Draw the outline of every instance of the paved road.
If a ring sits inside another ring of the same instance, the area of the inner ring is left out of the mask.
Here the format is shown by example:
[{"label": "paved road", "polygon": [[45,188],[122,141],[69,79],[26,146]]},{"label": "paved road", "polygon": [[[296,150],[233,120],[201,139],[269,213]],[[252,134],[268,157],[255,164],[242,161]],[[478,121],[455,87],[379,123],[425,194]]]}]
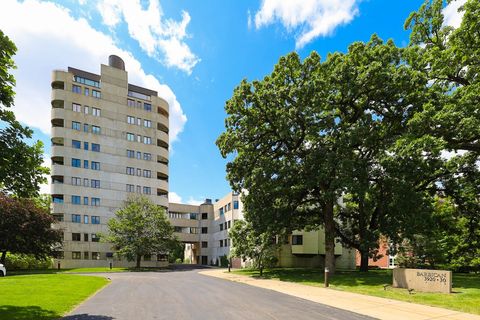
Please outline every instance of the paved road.
[{"label": "paved road", "polygon": [[163,272],[119,273],[105,275],[111,279],[112,283],[103,290],[80,306],[64,319],[69,320],[114,320],[181,319],[235,320],[240,319],[286,319],[290,320],[301,319],[329,320],[338,319],[347,320],[372,319],[364,316],[308,301],[273,291],[254,287],[247,285],[210,277],[198,274],[198,270],[179,270]]}]

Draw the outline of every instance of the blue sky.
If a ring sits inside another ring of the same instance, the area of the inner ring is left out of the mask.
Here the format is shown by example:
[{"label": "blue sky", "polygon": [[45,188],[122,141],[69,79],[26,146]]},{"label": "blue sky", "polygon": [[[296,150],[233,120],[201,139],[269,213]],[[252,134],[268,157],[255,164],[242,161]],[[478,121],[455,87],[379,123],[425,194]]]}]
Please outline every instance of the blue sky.
[{"label": "blue sky", "polygon": [[[407,45],[409,33],[403,29],[405,19],[424,2],[420,0],[304,0],[298,1],[278,0],[218,1],[111,0],[25,1],[3,0],[0,15],[0,27],[18,46],[16,78],[18,83],[16,109],[17,117],[35,130],[35,138],[44,141],[46,154],[50,155],[49,120],[50,70],[72,66],[99,73],[99,63],[107,63],[108,54],[115,53],[123,57],[130,76],[130,82],[154,88],[169,101],[171,108],[170,200],[194,203],[208,198],[219,198],[230,190],[225,174],[225,160],[221,158],[214,141],[224,128],[224,104],[231,96],[234,88],[244,77],[249,80],[260,79],[269,74],[280,57],[295,50],[304,58],[314,49],[324,58],[329,52],[346,51],[349,44],[355,41],[367,41],[374,32],[385,40],[392,38],[398,46]],[[459,22],[455,4],[446,9],[447,18],[452,25]]]}]

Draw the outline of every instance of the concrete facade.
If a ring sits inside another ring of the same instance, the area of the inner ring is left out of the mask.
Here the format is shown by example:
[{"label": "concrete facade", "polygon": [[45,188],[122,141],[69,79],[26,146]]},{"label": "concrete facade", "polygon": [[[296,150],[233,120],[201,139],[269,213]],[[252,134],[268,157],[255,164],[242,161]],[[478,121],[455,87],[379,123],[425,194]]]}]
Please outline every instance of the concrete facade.
[{"label": "concrete facade", "polygon": [[[52,162],[51,179],[52,211],[58,222],[57,227],[64,230],[64,242],[58,258],[62,267],[83,267],[106,266],[111,260],[116,265],[131,265],[125,261],[114,260],[111,245],[98,242],[97,234],[107,232],[106,224],[131,193],[141,193],[148,197],[155,203],[166,208],[168,207],[168,149],[169,105],[155,91],[133,85],[128,83],[128,73],[122,68],[123,62],[119,57],[110,56],[110,65],[101,65],[100,75],[69,67],[67,71],[55,70],[52,74],[52,105],[51,118]],[[145,258],[143,265],[159,266],[166,264],[164,256]]]}]

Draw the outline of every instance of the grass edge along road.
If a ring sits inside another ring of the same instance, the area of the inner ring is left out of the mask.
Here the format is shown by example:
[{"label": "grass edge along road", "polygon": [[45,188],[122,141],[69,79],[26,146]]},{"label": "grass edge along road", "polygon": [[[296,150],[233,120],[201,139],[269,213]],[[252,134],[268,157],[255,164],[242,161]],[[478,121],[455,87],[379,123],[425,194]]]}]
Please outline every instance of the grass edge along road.
[{"label": "grass edge along road", "polygon": [[[330,288],[332,289],[397,300],[443,308],[458,311],[480,315],[480,275],[468,274],[453,274],[453,293],[449,294],[414,292],[410,295],[407,289],[392,288],[392,270],[371,270],[367,273],[361,273],[357,271],[338,271],[335,276],[330,278]],[[263,278],[289,282],[293,282],[311,286],[324,287],[323,269],[289,268],[265,269]],[[232,271],[237,274],[255,277],[259,277],[258,270],[244,269]],[[384,285],[390,285],[385,290]]]},{"label": "grass edge along road", "polygon": [[57,319],[70,311],[82,302],[107,285],[109,281],[103,277],[87,276],[64,274],[29,274],[27,275],[14,275],[0,278],[0,320],[24,320],[31,319],[42,320]]}]

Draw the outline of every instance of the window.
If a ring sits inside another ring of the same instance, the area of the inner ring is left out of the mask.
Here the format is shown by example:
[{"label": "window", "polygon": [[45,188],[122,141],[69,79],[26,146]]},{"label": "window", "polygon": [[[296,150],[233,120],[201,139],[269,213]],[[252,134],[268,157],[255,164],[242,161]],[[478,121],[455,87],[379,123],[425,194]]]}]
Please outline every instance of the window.
[{"label": "window", "polygon": [[224,225],[224,229],[227,230],[227,222],[225,222]]},{"label": "window", "polygon": [[130,141],[135,141],[135,135],[131,133],[127,133],[127,140]]},{"label": "window", "polygon": [[136,158],[140,160],[142,155],[143,154],[139,151],[137,151],[136,156]]},{"label": "window", "polygon": [[87,133],[89,132],[89,125],[85,123],[83,127],[83,131]]},{"label": "window", "polygon": [[128,91],[128,96],[145,100],[150,100],[150,96],[149,95],[145,95],[145,94],[133,91],[128,90],[130,91]]},{"label": "window", "polygon": [[91,187],[94,188],[100,188],[100,180],[92,179],[91,180]]},{"label": "window", "polygon": [[202,241],[202,245],[201,243],[202,248],[207,248],[208,246],[208,242],[206,241]]},{"label": "window", "polygon": [[81,106],[80,104],[72,103],[72,110],[75,112],[81,112]]},{"label": "window", "polygon": [[62,214],[54,214],[53,216],[56,221],[60,222],[64,221],[64,215]]},{"label": "window", "polygon": [[[94,242],[99,242],[99,238],[100,239],[94,232],[92,235],[91,233],[91,241]],[[93,256],[93,253],[92,254]]]},{"label": "window", "polygon": [[81,223],[81,215],[77,214],[72,214],[72,222],[75,223]]},{"label": "window", "polygon": [[219,228],[220,226],[220,231],[223,231],[223,223],[220,223]]},{"label": "window", "polygon": [[141,143],[142,141],[142,136],[141,135],[137,135],[137,142]]},{"label": "window", "polygon": [[129,99],[127,99],[127,105],[130,107],[135,107],[136,103],[135,100]]},{"label": "window", "polygon": [[144,136],[143,139],[144,144],[151,144],[151,137]]},{"label": "window", "polygon": [[153,123],[149,120],[144,120],[144,127],[151,128],[152,124]]},{"label": "window", "polygon": [[[92,260],[100,260],[100,253],[98,252],[92,252],[91,256]],[[93,238],[92,241],[93,243]],[[96,242],[98,242],[97,240]]]},{"label": "window", "polygon": [[[89,253],[90,252],[86,251],[84,253],[84,260],[88,260],[89,258]],[[88,233],[87,236],[88,238]],[[88,241],[87,239],[86,241]]]},{"label": "window", "polygon": [[92,143],[91,146],[91,151],[98,152],[100,152],[100,145],[98,144]]},{"label": "window", "polygon": [[72,158],[72,167],[81,167],[81,161],[80,159]]},{"label": "window", "polygon": [[303,245],[303,235],[292,235],[292,245]]},{"label": "window", "polygon": [[98,216],[91,216],[91,224],[100,224],[100,217]]},{"label": "window", "polygon": [[189,215],[189,219],[192,220],[197,220],[197,213],[190,213]]},{"label": "window", "polygon": [[92,90],[92,97],[97,98],[101,98],[101,92],[96,90]]},{"label": "window", "polygon": [[208,227],[202,227],[201,232],[203,234],[207,234],[208,232]]},{"label": "window", "polygon": [[86,96],[89,96],[89,91],[90,93],[89,88],[84,88],[84,92]]},{"label": "window", "polygon": [[135,192],[135,186],[131,184],[127,184],[126,187],[126,192],[133,192],[131,193]]},{"label": "window", "polygon": [[81,124],[79,122],[73,121],[72,122],[72,128],[73,130],[77,130],[79,131],[81,127]]},{"label": "window", "polygon": [[174,226],[174,232],[181,233],[182,231],[182,227],[178,226]]},{"label": "window", "polygon": [[97,81],[92,80],[85,78],[77,76],[74,76],[74,81],[80,83],[85,84],[90,86],[94,86],[99,88],[100,86],[99,82]]},{"label": "window", "polygon": [[84,160],[84,168],[87,169],[89,168],[89,161],[88,160]]},{"label": "window", "polygon": [[152,157],[153,156],[149,153],[144,153],[143,155],[143,159],[149,161],[151,161]]},{"label": "window", "polygon": [[89,148],[89,143],[88,142],[84,142],[84,150],[88,150]]},{"label": "window", "polygon": [[126,174],[129,175],[135,175],[135,168],[131,167],[126,167]]},{"label": "window", "polygon": [[100,170],[100,163],[98,162],[92,161],[91,164],[91,169],[94,170]]},{"label": "window", "polygon": [[72,140],[72,147],[78,149],[82,148],[81,147],[81,142],[77,140]]},{"label": "window", "polygon": [[137,188],[137,193],[141,194],[139,193],[141,193],[141,188],[142,190],[141,186],[137,185],[136,190]]},{"label": "window", "polygon": [[84,178],[83,183],[84,187],[89,187],[89,179],[88,178]]},{"label": "window", "polygon": [[88,106],[84,106],[84,114],[88,115],[89,113],[89,107]]},{"label": "window", "polygon": [[92,133],[95,134],[100,134],[101,132],[101,128],[98,126],[96,126],[92,125]]},{"label": "window", "polygon": [[71,199],[72,204],[79,205],[81,204],[81,197],[79,196],[73,195],[72,194]]},{"label": "window", "polygon": [[80,86],[76,85],[72,85],[72,92],[79,94],[81,94],[81,90],[82,91]]},{"label": "window", "polygon": [[81,185],[81,178],[79,177],[73,177],[71,178],[72,184],[73,185]]},{"label": "window", "polygon": [[202,213],[202,220],[207,220],[208,218],[208,213]]},{"label": "window", "polygon": [[148,187],[144,186],[143,189],[143,193],[146,194],[150,195],[151,193],[151,187]]},{"label": "window", "polygon": [[221,215],[225,214],[224,213],[223,207],[219,209],[219,214]]},{"label": "window", "polygon": [[88,197],[84,197],[83,199],[83,203],[84,205],[88,205],[89,201]]},{"label": "window", "polygon": [[142,170],[143,169],[137,168],[137,176],[142,176]]},{"label": "window", "polygon": [[231,203],[228,203],[227,206],[227,211],[230,211],[231,209]]},{"label": "window", "polygon": [[89,216],[88,215],[84,215],[84,224],[88,224],[89,222]]},{"label": "window", "polygon": [[81,259],[81,252],[77,251],[73,251],[72,254],[72,259],[78,260]]},{"label": "window", "polygon": [[127,116],[127,123],[130,124],[135,124],[135,117],[129,116]]},{"label": "window", "polygon": [[220,247],[223,247],[223,240],[219,240],[220,244]]},{"label": "window", "polygon": [[137,118],[137,125],[140,126],[141,126],[142,120],[141,118]]},{"label": "window", "polygon": [[152,109],[152,105],[149,103],[144,103],[144,110],[149,111],[153,110]]},{"label": "window", "polygon": [[100,206],[100,198],[96,198],[92,197],[91,200],[91,205],[94,206]]},{"label": "window", "polygon": [[101,113],[100,114],[100,109],[96,108],[93,107],[92,110],[92,114],[93,116],[100,117]]},{"label": "window", "polygon": [[228,228],[231,228],[231,221],[228,221]]},{"label": "window", "polygon": [[233,209],[239,209],[239,201],[235,201],[237,200],[233,201]]},{"label": "window", "polygon": [[133,150],[127,150],[127,157],[130,158],[134,158],[135,156],[135,151]]},{"label": "window", "polygon": [[151,176],[151,170],[143,170],[143,176],[147,178],[151,178],[152,174]]},{"label": "window", "polygon": [[52,195],[52,199],[53,203],[57,203],[62,204],[64,203],[63,195]]}]

